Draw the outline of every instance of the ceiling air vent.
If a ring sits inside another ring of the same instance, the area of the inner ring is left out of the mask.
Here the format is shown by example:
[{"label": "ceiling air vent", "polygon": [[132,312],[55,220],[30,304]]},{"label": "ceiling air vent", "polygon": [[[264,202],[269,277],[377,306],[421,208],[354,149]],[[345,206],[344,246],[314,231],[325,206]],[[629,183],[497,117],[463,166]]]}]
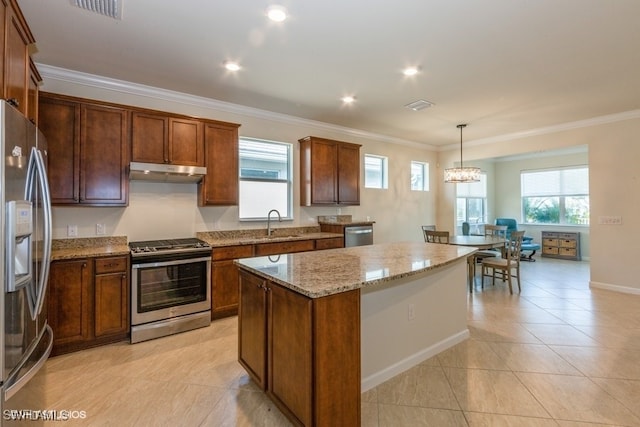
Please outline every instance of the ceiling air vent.
[{"label": "ceiling air vent", "polygon": [[410,103],[404,106],[415,111],[417,111],[433,106],[434,104],[428,101],[424,100],[421,99]]},{"label": "ceiling air vent", "polygon": [[122,0],[71,0],[72,4],[83,9],[87,10],[106,16],[119,20],[122,19]]}]

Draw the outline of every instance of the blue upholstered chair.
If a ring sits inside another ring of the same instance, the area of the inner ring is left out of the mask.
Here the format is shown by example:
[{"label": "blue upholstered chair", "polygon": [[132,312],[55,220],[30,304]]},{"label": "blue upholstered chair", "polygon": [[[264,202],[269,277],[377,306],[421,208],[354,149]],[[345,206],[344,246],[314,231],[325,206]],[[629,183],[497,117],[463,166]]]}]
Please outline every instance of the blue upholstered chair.
[{"label": "blue upholstered chair", "polygon": [[[510,240],[511,232],[514,231],[518,231],[517,225],[517,221],[512,218],[496,218],[495,225],[507,226],[507,234],[506,238]],[[523,243],[530,242],[534,239],[532,237],[524,236],[523,239]]]},{"label": "blue upholstered chair", "polygon": [[[533,242],[533,238],[529,236],[524,236],[523,238],[521,250],[521,260],[534,262],[535,260],[533,257],[537,250],[541,248],[540,244]],[[512,231],[518,231],[517,226],[517,221],[512,218],[496,218],[495,225],[507,225],[507,239],[510,240]],[[528,255],[523,252],[525,251],[531,251]]]}]

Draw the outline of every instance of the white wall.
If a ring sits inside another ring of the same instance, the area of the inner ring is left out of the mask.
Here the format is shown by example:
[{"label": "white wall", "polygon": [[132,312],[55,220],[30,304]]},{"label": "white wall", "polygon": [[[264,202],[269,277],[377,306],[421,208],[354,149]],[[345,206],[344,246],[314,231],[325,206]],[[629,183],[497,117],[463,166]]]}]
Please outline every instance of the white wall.
[{"label": "white wall", "polygon": [[[640,119],[637,113],[627,115],[628,119],[604,123],[595,121],[592,126],[579,127],[491,144],[479,144],[464,148],[465,165],[470,158],[469,166],[474,160],[511,155],[544,151],[583,145],[588,145],[588,160],[590,176],[590,222],[588,248],[591,272],[591,285],[640,295],[640,265],[635,258],[640,237],[640,223],[636,220],[640,207],[640,193],[637,189],[639,178],[638,160],[640,156]],[[454,221],[453,200],[453,189],[441,183],[441,196],[437,210],[438,224],[451,227]],[[440,168],[449,167],[458,159],[459,151],[442,152],[439,160]],[[600,216],[622,216],[622,225],[606,225],[597,223]]]},{"label": "white wall", "polygon": [[[588,152],[568,154],[563,155],[538,157],[520,160],[504,161],[496,161],[495,166],[495,183],[496,205],[495,216],[489,218],[491,222],[496,217],[503,217],[514,218],[520,223],[521,219],[521,181],[520,176],[522,171],[558,167],[588,165]],[[571,226],[527,225],[519,224],[519,228],[526,231],[526,235],[533,237],[535,242],[541,243],[541,231],[567,231],[580,233],[580,245],[582,260],[588,260],[590,256],[590,232],[588,226]]]},{"label": "white wall", "polygon": [[[294,221],[278,223],[274,227],[316,225],[318,215],[351,214],[354,220],[364,220],[368,217],[375,222],[373,239],[377,243],[404,240],[422,241],[420,225],[435,222],[437,185],[427,192],[410,192],[410,162],[414,160],[430,163],[430,180],[436,180],[436,167],[437,153],[418,146],[395,144],[377,140],[335,127],[315,125],[310,121],[279,120],[276,114],[272,120],[268,113],[258,117],[217,110],[197,102],[191,103],[188,96],[181,102],[169,101],[161,96],[143,96],[123,91],[120,87],[109,90],[91,85],[55,79],[44,78],[44,91],[225,121],[242,124],[239,130],[241,136],[261,138],[292,143],[294,148]],[[54,209],[54,238],[67,238],[67,224],[77,225],[79,237],[94,237],[97,222],[106,225],[107,235],[127,235],[130,241],[138,240],[192,236],[198,231],[250,228],[266,228],[266,222],[238,222],[238,207],[197,207],[197,184],[172,184],[132,181],[130,185],[129,206],[125,208],[58,207]],[[361,205],[352,207],[299,207],[299,138],[311,135],[362,144],[361,157],[366,153],[387,156],[389,160],[389,190],[364,189],[364,174],[361,170]]]},{"label": "white wall", "polygon": [[[357,132],[322,126],[305,121],[294,123],[277,119],[249,117],[241,113],[217,110],[188,102],[172,102],[152,96],[132,94],[122,90],[108,90],[95,85],[73,83],[62,79],[49,79],[44,72],[45,80],[43,90],[53,92],[239,123],[241,135],[292,142],[297,151],[297,140],[304,136],[313,135],[364,144],[361,153],[388,155],[390,167],[389,191],[362,189],[361,206],[342,208],[342,214],[352,214],[355,220],[369,216],[376,221],[375,243],[405,240],[422,240],[418,225],[435,222],[439,228],[454,230],[454,187],[442,182],[443,169],[451,166],[460,158],[458,149],[438,153],[417,147],[384,142],[381,138],[364,137]],[[591,280],[592,285],[640,294],[640,265],[635,259],[640,233],[640,225],[636,219],[640,206],[640,193],[636,190],[638,182],[638,160],[640,156],[640,114],[628,114],[625,120],[596,123],[591,126],[578,127],[487,144],[472,144],[464,149],[464,162],[503,156],[588,145],[590,174],[590,200],[591,206],[590,247]],[[151,187],[133,184],[130,206],[126,208],[56,208],[54,212],[54,231],[56,239],[65,237],[66,224],[74,223],[80,226],[80,237],[94,237],[95,222],[106,223],[109,235],[126,235],[133,240],[173,235],[184,236],[210,229],[255,228],[256,224],[238,223],[236,207],[197,208],[195,186],[191,189]],[[431,190],[425,194],[409,193],[409,160],[427,161],[430,165]],[[294,192],[295,220],[293,225],[308,225],[317,215],[337,214],[338,208],[300,208],[297,183]],[[622,225],[598,225],[598,217],[607,215],[622,216]]]}]

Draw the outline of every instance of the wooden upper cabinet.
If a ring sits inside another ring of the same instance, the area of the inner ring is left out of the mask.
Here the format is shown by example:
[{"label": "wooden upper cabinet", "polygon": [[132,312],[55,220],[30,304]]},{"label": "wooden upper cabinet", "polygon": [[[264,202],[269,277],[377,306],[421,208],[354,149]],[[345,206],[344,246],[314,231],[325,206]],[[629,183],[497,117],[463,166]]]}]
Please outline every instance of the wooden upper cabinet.
[{"label": "wooden upper cabinet", "polygon": [[27,105],[26,116],[34,124],[38,125],[38,107],[39,85],[42,79],[33,61],[30,58],[29,63],[29,70],[30,68],[27,92]]},{"label": "wooden upper cabinet", "polygon": [[132,162],[161,163],[191,166],[204,166],[204,147],[202,122],[196,119],[173,117],[165,114],[139,111],[132,111]]},{"label": "wooden upper cabinet", "polygon": [[68,100],[45,96],[40,96],[39,101],[39,126],[47,141],[49,159],[47,173],[48,173],[52,204],[56,205],[79,204],[80,121],[80,103]]},{"label": "wooden upper cabinet", "polygon": [[359,205],[360,177],[360,158],[359,153],[360,145],[316,137],[307,137],[300,140],[300,154],[301,206],[322,205]]},{"label": "wooden upper cabinet", "polygon": [[196,166],[205,166],[204,156],[203,127],[202,122],[198,120],[175,118],[169,118],[169,147],[168,147],[170,163],[181,165]]},{"label": "wooden upper cabinet", "polygon": [[80,184],[80,202],[97,206],[122,206],[128,204],[128,186],[129,182],[127,173],[129,164],[128,111],[123,109],[100,105],[84,104],[81,109]]},{"label": "wooden upper cabinet", "polygon": [[19,8],[15,1],[0,0],[4,9],[4,21],[3,44],[4,48],[3,57],[4,61],[3,74],[3,98],[13,101],[19,111],[26,115],[28,106],[28,101],[29,71],[30,73],[28,46],[35,41]]},{"label": "wooden upper cabinet", "polygon": [[169,159],[168,148],[168,117],[163,115],[139,112],[134,111],[132,114],[132,161],[136,162],[153,163],[168,163]]},{"label": "wooden upper cabinet", "polygon": [[39,126],[47,140],[49,164],[48,173],[53,205],[122,206],[126,206],[128,202],[128,181],[127,171],[129,160],[129,114],[127,110],[106,104],[88,103],[80,99],[58,95],[43,94],[39,98]]},{"label": "wooden upper cabinet", "polygon": [[238,205],[238,198],[239,163],[238,156],[238,131],[239,125],[235,124],[218,122],[216,123],[204,122],[204,133],[205,165],[207,169],[207,174],[199,185],[199,206],[216,205]]}]

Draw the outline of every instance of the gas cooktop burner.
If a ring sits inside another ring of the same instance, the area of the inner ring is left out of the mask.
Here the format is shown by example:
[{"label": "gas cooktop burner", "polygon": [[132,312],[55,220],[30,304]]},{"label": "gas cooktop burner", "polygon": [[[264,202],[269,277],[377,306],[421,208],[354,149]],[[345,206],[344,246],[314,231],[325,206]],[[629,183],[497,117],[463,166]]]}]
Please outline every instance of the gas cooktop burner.
[{"label": "gas cooktop burner", "polygon": [[182,252],[192,250],[210,249],[210,245],[202,240],[195,238],[184,238],[182,239],[176,239],[154,240],[148,241],[130,242],[129,245],[132,254],[158,253],[159,252],[167,253],[176,252]]}]

